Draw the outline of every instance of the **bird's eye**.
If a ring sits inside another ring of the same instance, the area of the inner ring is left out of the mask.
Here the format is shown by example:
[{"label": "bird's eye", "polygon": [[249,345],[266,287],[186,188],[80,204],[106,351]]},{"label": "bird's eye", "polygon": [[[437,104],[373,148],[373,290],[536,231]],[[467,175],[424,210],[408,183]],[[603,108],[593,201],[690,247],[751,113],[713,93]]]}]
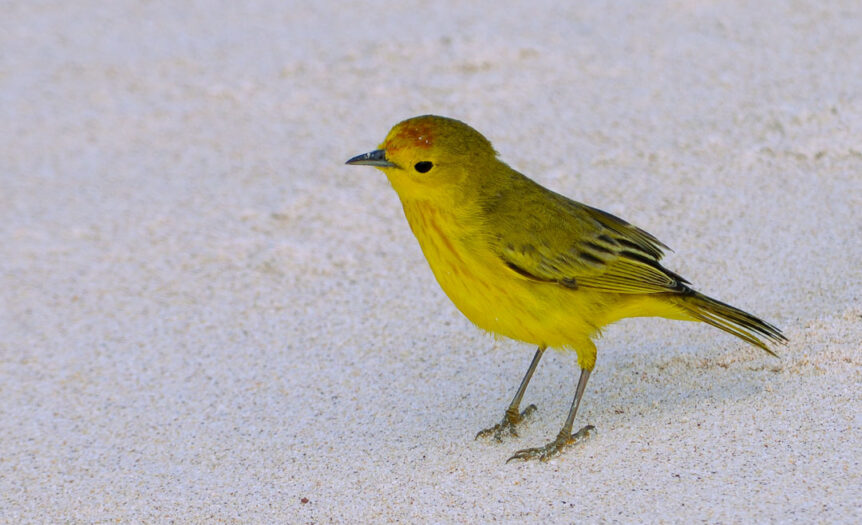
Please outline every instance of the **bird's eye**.
[{"label": "bird's eye", "polygon": [[420,161],[413,166],[415,170],[420,173],[427,173],[433,167],[433,163],[429,161]]}]

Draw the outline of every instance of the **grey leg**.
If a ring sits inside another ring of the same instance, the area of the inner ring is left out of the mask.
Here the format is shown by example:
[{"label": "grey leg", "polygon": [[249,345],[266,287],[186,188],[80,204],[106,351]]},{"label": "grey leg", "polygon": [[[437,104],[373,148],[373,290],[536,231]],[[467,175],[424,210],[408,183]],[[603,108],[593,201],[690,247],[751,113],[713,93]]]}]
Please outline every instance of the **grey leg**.
[{"label": "grey leg", "polygon": [[525,449],[517,451],[507,462],[516,459],[526,460],[535,459],[546,461],[571,446],[584,441],[594,433],[595,429],[592,425],[587,425],[574,434],[571,434],[574,420],[590,374],[590,370],[582,369],[571,407],[566,420],[556,439],[542,447]]},{"label": "grey leg", "polygon": [[519,412],[519,407],[527,387],[547,347],[539,347],[536,352],[526,373],[512,401],[506,411],[502,421],[492,427],[482,430],[476,434],[476,439],[493,436],[496,441],[501,442],[506,431],[513,436],[518,436],[516,426],[537,409],[536,405],[530,404],[523,412]]}]

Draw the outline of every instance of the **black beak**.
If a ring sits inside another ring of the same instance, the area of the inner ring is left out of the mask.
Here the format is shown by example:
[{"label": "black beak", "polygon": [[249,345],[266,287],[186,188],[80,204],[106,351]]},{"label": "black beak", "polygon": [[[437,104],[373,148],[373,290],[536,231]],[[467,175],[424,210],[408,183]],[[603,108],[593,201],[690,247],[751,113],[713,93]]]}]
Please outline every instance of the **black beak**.
[{"label": "black beak", "polygon": [[386,154],[385,150],[376,150],[353,157],[345,163],[349,165],[366,165],[378,167],[398,167],[397,165],[386,160],[385,155]]}]

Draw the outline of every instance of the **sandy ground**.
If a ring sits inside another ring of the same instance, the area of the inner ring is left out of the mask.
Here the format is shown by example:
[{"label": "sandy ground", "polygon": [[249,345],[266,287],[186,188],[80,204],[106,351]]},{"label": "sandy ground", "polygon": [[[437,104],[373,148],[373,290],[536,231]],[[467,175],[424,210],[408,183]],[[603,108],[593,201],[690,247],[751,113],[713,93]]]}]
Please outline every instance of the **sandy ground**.
[{"label": "sandy ground", "polygon": [[[3,2],[0,32],[0,522],[441,522],[858,522],[862,519],[862,354],[862,6],[857,2],[587,2],[574,8],[543,0],[506,6],[458,7],[459,2],[81,2]],[[503,463],[514,450],[546,442],[561,425],[577,379],[573,354],[547,355],[525,397],[540,409],[519,437],[501,444],[472,440],[476,431],[498,421],[531,357],[533,347],[484,335],[461,317],[436,285],[383,174],[342,164],[350,156],[373,149],[399,119],[430,112],[461,118],[486,134],[507,162],[557,191],[623,216],[675,248],[666,263],[702,290],[779,324],[791,340],[779,361],[705,325],[651,319],[627,320],[607,329],[577,423],[597,425],[598,437],[550,463]]]}]

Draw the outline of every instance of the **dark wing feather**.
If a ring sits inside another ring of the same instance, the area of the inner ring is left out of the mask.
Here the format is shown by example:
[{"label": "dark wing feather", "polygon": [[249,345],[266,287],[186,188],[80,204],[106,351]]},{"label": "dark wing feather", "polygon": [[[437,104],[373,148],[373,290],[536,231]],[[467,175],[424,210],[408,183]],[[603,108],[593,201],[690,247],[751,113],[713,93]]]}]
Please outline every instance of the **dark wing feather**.
[{"label": "dark wing feather", "polygon": [[503,195],[498,194],[491,205],[485,207],[489,218],[485,225],[493,232],[490,241],[501,260],[512,270],[529,279],[545,282],[554,282],[570,288],[588,288],[617,293],[657,293],[686,290],[686,280],[665,268],[659,263],[666,246],[653,236],[613,215],[568,199],[524,178],[515,182],[523,187]]}]

